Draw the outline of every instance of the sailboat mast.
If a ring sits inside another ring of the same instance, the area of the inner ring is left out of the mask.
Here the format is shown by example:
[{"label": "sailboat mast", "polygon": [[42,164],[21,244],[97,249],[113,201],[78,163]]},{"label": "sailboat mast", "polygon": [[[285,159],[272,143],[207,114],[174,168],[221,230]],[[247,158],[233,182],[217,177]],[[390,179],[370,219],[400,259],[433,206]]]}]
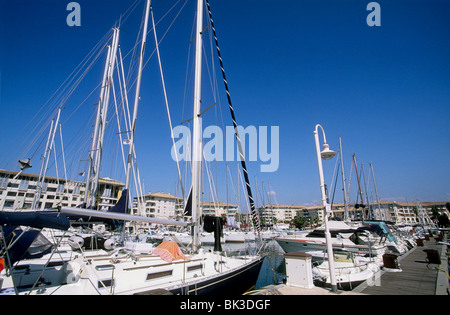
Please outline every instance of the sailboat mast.
[{"label": "sailboat mast", "polygon": [[339,139],[340,153],[341,161],[341,165],[342,181],[343,185],[344,203],[345,210],[344,215],[344,220],[347,221],[349,220],[349,214],[347,196],[346,185],[346,181],[344,169],[343,155],[342,146],[342,140],[340,136]]},{"label": "sailboat mast", "polygon": [[57,115],[56,120],[52,120],[49,134],[46,146],[46,150],[42,159],[43,159],[40,171],[40,175],[39,178],[36,192],[33,201],[32,209],[38,209],[39,205],[39,202],[43,188],[48,167],[49,160],[51,152],[54,142],[55,135],[59,124],[61,111],[61,107],[59,107]]},{"label": "sailboat mast", "polygon": [[373,165],[374,164],[370,163],[371,171],[372,171],[372,175],[374,183],[375,189],[377,200],[377,204],[380,215],[382,220],[386,220],[386,217],[384,211],[381,210],[381,207],[378,192],[375,177],[374,172]]},{"label": "sailboat mast", "polygon": [[95,206],[95,200],[97,192],[100,168],[104,139],[110,93],[115,62],[115,56],[117,51],[119,38],[119,28],[113,28],[113,36],[112,45],[108,47],[108,51],[105,66],[102,84],[98,106],[96,120],[92,142],[91,150],[89,153],[89,165],[86,180],[85,202],[87,207]]},{"label": "sailboat mast", "polygon": [[196,38],[195,72],[194,108],[193,122],[192,169],[192,209],[193,231],[193,251],[195,252],[199,249],[200,213],[200,182],[201,178],[200,176],[202,156],[202,151],[201,120],[200,116],[201,106],[201,82],[202,60],[202,47],[203,43],[202,39],[203,19],[203,0],[197,0],[197,15]]},{"label": "sailboat mast", "polygon": [[135,98],[134,102],[133,115],[131,126],[129,142],[129,151],[128,155],[126,176],[125,189],[129,190],[131,174],[131,170],[132,162],[134,151],[134,144],[136,125],[137,118],[138,108],[140,97],[140,92],[141,86],[143,65],[145,49],[146,45],[147,33],[151,0],[147,0],[146,5],[146,11],[144,25],[143,30],[141,47],[140,54],[138,74],[137,78]]},{"label": "sailboat mast", "polygon": [[356,174],[360,196],[361,203],[362,209],[361,211],[362,215],[362,221],[366,220],[365,219],[365,211],[364,206],[365,208],[364,201],[361,187],[360,180],[360,176],[358,171],[356,159],[356,155],[354,153],[353,157],[353,161],[355,166],[355,170]]}]

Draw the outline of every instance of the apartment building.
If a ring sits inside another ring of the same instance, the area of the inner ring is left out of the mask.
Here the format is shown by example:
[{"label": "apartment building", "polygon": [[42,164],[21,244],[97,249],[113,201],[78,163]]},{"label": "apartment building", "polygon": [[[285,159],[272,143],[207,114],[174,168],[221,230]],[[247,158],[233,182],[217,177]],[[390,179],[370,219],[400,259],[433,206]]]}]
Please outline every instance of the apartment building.
[{"label": "apartment building", "polygon": [[[368,205],[364,207],[364,215],[362,207],[354,203],[348,204],[348,211],[350,220],[360,220],[363,218],[373,218],[377,220],[383,220],[395,222],[399,224],[426,224],[431,223],[432,211],[432,207],[437,207],[441,212],[446,214],[450,219],[450,214],[446,207],[447,202],[416,202],[412,203],[400,202],[380,201],[379,203]],[[323,206],[279,205],[267,205],[259,209],[260,215],[266,224],[272,223],[274,217],[278,223],[288,223],[297,215],[304,217],[307,221],[314,222],[323,222],[324,217]],[[333,216],[343,220],[345,213],[345,205],[342,203],[332,205]]]},{"label": "apartment building", "polygon": [[[265,224],[288,223],[292,221],[302,210],[308,208],[301,205],[266,205],[258,209],[261,220]],[[310,217],[314,217],[318,215],[318,211],[312,210],[307,212],[301,213],[305,216]]]},{"label": "apartment building", "polygon": [[208,215],[224,217],[225,216],[230,217],[234,217],[234,219],[238,213],[239,215],[239,207],[236,205],[230,204],[223,202],[202,202],[201,207],[202,215]]},{"label": "apartment building", "polygon": [[[164,192],[159,192],[155,193],[152,193],[142,196],[141,200],[143,201],[140,206],[138,206],[137,197],[134,198],[133,208],[133,212],[137,215],[171,220],[176,219],[180,219],[183,215],[184,207],[184,203],[183,199]],[[201,214],[203,215],[226,216],[224,215],[234,216],[239,212],[239,208],[237,205],[229,204],[222,202],[203,202],[200,206]]]},{"label": "apartment building", "polygon": [[[21,209],[31,209],[33,205],[39,179],[39,175],[33,174],[22,173],[18,175],[18,172],[4,170],[0,170],[0,211],[9,211]],[[84,202],[84,198],[86,183],[71,181],[59,178],[47,176],[44,181],[40,198],[38,204],[38,210],[52,209],[61,206],[70,207],[74,207],[78,206]],[[112,179],[106,178],[99,178],[98,205],[99,209],[106,210],[110,208],[117,202],[119,193],[125,185]]]},{"label": "apartment building", "polygon": [[164,192],[159,192],[157,193],[150,193],[145,195],[140,198],[141,202],[139,204],[137,197],[134,198],[133,207],[133,213],[137,215],[149,217],[162,219],[173,220],[178,219],[182,215],[183,207],[183,199]]}]

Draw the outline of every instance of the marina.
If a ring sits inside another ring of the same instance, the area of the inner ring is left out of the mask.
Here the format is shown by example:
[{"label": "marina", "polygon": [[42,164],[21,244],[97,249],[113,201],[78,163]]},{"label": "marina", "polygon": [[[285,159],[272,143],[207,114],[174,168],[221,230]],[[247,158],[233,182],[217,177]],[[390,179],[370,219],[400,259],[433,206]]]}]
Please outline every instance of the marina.
[{"label": "marina", "polygon": [[[340,290],[335,293],[328,289],[320,287],[304,288],[282,284],[276,284],[267,286],[254,293],[256,295],[448,295],[449,285],[448,266],[448,252],[447,245],[439,244],[434,241],[425,241],[423,246],[416,247],[406,254],[398,259],[399,264],[401,268],[400,272],[381,271],[380,277],[376,280],[363,283],[350,291],[344,291]],[[429,250],[429,249],[438,251],[441,259],[441,264],[427,262],[427,253],[423,250]]]},{"label": "marina", "polygon": [[[275,310],[270,298],[277,296],[376,296],[393,295],[450,296],[450,208],[448,178],[447,144],[440,138],[449,132],[439,129],[439,143],[444,149],[437,155],[418,129],[438,132],[421,121],[410,122],[409,113],[399,109],[391,116],[388,110],[398,103],[414,113],[436,106],[432,120],[424,110],[420,116],[432,121],[448,116],[448,96],[446,71],[435,77],[430,87],[422,86],[424,76],[447,69],[447,50],[430,45],[418,45],[428,53],[416,53],[416,49],[401,49],[411,60],[402,55],[391,59],[382,52],[375,72],[366,62],[380,57],[372,52],[373,43],[392,53],[393,42],[417,43],[413,35],[396,37],[403,25],[380,22],[380,6],[377,2],[367,5],[368,18],[356,27],[346,12],[346,26],[331,20],[320,25],[311,16],[326,7],[321,4],[297,2],[284,6],[245,2],[198,0],[132,0],[96,2],[68,4],[65,29],[33,22],[34,27],[15,24],[12,12],[22,12],[22,7],[2,2],[0,13],[13,27],[1,24],[0,39],[9,43],[1,71],[2,106],[0,115],[3,131],[0,140],[0,295],[108,295],[173,296],[168,308],[211,312],[217,308],[237,310]],[[29,56],[37,31],[44,44],[34,52],[46,51],[42,67]],[[390,143],[391,129],[398,132],[402,145],[421,148],[407,159],[396,138]],[[449,21],[436,18],[426,40]],[[431,72],[424,64],[408,71],[422,56],[437,68]],[[342,4],[351,13],[361,6],[353,0]],[[64,43],[78,37],[80,46],[69,51]],[[432,5],[432,12],[445,12],[448,4]],[[381,124],[379,117],[392,117],[394,124]],[[348,124],[348,115],[364,124]],[[256,15],[248,20],[241,16],[245,11]],[[321,40],[324,33],[331,35],[324,46]],[[48,7],[48,16],[62,8]],[[405,116],[409,119],[407,128],[401,129]],[[435,47],[442,56],[437,56],[429,47]],[[381,89],[374,98],[373,86]],[[20,85],[9,77],[20,77]],[[351,160],[345,155],[351,147]]]}]

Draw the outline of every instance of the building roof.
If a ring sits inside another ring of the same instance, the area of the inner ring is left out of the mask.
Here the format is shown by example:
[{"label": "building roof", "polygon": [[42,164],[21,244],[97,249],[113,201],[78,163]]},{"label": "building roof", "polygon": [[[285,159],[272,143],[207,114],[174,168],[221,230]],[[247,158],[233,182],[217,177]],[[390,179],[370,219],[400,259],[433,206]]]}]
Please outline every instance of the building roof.
[{"label": "building roof", "polygon": [[214,206],[221,207],[238,207],[237,205],[233,204],[231,204],[223,202],[209,202],[205,201],[200,204],[205,207],[206,206],[210,207]]},{"label": "building roof", "polygon": [[183,198],[174,196],[168,193],[160,192],[156,192],[158,193],[149,193],[143,196],[144,198],[147,197],[151,197],[165,199],[183,200]]},{"label": "building roof", "polygon": [[[100,177],[98,182],[105,184],[109,184],[119,186],[124,188],[125,184],[117,181],[110,178],[104,178]],[[2,173],[7,175],[11,175],[15,176],[19,173],[15,171],[11,171],[0,169],[0,173]],[[35,174],[27,173],[22,173],[18,176],[21,177],[30,177],[39,178],[39,175]],[[53,180],[61,182],[66,182],[66,179],[49,176],[46,176],[46,179]],[[72,182],[84,184],[84,182],[79,182],[75,181],[67,180],[68,182]]]}]

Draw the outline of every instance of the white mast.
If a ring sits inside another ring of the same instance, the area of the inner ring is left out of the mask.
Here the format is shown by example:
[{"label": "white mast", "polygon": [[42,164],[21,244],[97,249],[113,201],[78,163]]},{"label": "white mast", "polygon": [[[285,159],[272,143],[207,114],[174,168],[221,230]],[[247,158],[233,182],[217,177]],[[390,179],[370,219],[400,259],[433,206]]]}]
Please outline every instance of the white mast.
[{"label": "white mast", "polygon": [[89,165],[86,182],[85,202],[87,207],[95,206],[95,199],[97,191],[102,153],[104,137],[105,132],[109,100],[113,73],[114,69],[119,38],[119,29],[114,27],[113,32],[114,32],[112,44],[108,49],[107,59],[106,61],[100,96],[99,101],[95,126],[91,150],[89,154]]},{"label": "white mast", "polygon": [[147,0],[146,5],[146,12],[143,31],[140,55],[138,74],[136,86],[136,92],[135,96],[133,112],[133,116],[130,133],[129,153],[128,156],[126,178],[125,189],[129,189],[131,174],[131,169],[134,150],[134,143],[136,126],[138,107],[140,98],[140,94],[142,75],[144,55],[146,44],[147,33],[150,8],[151,4],[151,0]]},{"label": "white mast", "polygon": [[340,153],[341,163],[342,181],[343,185],[344,203],[345,210],[344,215],[344,221],[348,221],[349,219],[349,214],[347,196],[346,185],[346,181],[344,169],[343,155],[342,148],[342,144],[341,137],[339,137]]},{"label": "white mast", "polygon": [[202,143],[200,109],[201,111],[201,82],[202,60],[202,36],[203,14],[203,0],[197,0],[197,16],[196,39],[195,75],[194,107],[193,124],[192,174],[192,217],[194,226],[193,235],[193,248],[194,252],[198,250],[199,246],[200,202],[200,193],[201,189],[200,184],[200,176],[202,156]]},{"label": "white mast", "polygon": [[374,183],[375,190],[377,199],[377,203],[380,215],[382,220],[387,220],[385,212],[381,210],[381,206],[378,193],[375,177],[374,172],[373,165],[374,164],[370,163],[371,171],[372,171],[372,175]]},{"label": "white mast", "polygon": [[49,134],[46,146],[46,150],[42,159],[43,159],[41,166],[39,180],[38,179],[37,189],[34,196],[32,208],[38,210],[39,202],[44,184],[50,156],[54,141],[55,136],[58,126],[60,118],[61,111],[61,107],[59,107],[57,115],[56,120],[52,120]]}]

